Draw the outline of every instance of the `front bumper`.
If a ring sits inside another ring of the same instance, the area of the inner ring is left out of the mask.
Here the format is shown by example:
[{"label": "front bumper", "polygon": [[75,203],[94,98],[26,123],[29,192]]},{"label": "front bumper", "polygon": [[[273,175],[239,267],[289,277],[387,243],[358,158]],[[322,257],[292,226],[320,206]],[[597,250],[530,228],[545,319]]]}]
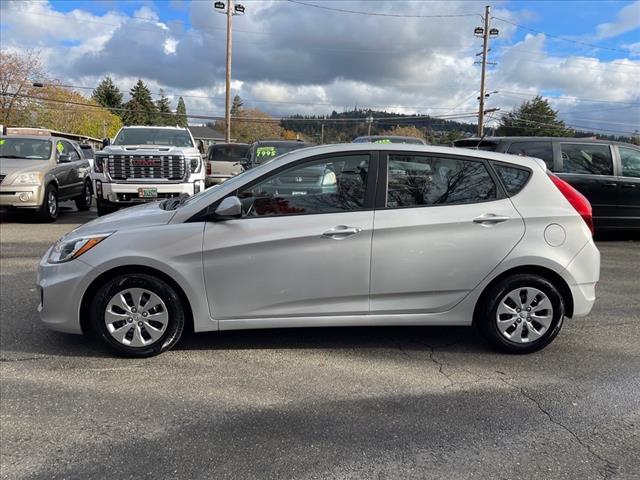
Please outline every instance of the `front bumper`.
[{"label": "front bumper", "polygon": [[0,188],[0,207],[31,208],[37,208],[41,206],[43,197],[43,187],[40,185],[2,185]]},{"label": "front bumper", "polygon": [[[198,180],[193,182],[160,184],[154,183],[106,183],[99,180],[94,180],[94,190],[98,199],[116,204],[123,203],[123,204],[152,202],[164,198],[176,197],[184,193],[192,195],[204,189],[204,181]],[[157,189],[158,197],[140,198],[138,192],[140,188],[153,188]]]},{"label": "front bumper", "polygon": [[42,323],[52,330],[68,333],[81,334],[82,332],[80,321],[80,308],[82,297],[91,280],[90,277],[94,268],[78,259],[59,264],[50,264],[46,261],[51,250],[49,249],[39,264],[37,284],[40,296],[40,303],[38,309]]}]

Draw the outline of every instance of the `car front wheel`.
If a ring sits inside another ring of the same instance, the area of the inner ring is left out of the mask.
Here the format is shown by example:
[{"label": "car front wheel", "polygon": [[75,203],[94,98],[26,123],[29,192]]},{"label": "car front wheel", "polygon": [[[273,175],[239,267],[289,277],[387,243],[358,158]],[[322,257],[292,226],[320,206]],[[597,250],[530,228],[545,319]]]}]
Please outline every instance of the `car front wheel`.
[{"label": "car front wheel", "polygon": [[91,328],[109,349],[121,355],[132,357],[147,357],[159,354],[171,348],[180,338],[184,329],[185,317],[181,300],[175,289],[158,277],[146,274],[121,275],[109,280],[99,288],[91,304]]},{"label": "car front wheel", "polygon": [[531,274],[517,274],[503,279],[489,289],[484,296],[476,317],[475,322],[483,336],[496,348],[507,353],[529,353],[542,349],[554,339],[561,329],[565,313],[563,300],[561,294],[553,284],[542,276]]},{"label": "car front wheel", "polygon": [[82,194],[75,199],[76,208],[80,211],[86,211],[90,209],[92,201],[92,195],[90,183],[89,181],[86,181],[83,187]]},{"label": "car front wheel", "polygon": [[41,221],[48,222],[52,222],[56,220],[58,216],[58,198],[56,186],[50,183],[45,190],[43,202],[37,212],[37,216]]}]

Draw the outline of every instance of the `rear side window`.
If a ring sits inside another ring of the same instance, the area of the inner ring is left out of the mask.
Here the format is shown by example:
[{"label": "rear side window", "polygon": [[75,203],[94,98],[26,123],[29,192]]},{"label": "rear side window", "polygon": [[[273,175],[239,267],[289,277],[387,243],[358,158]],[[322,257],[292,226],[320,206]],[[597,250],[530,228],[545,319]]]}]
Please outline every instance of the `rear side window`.
[{"label": "rear side window", "polygon": [[613,175],[613,165],[611,153],[609,145],[568,143],[561,144],[562,160],[562,171],[568,173],[573,173],[603,175]]},{"label": "rear side window", "polygon": [[514,195],[520,192],[527,182],[530,176],[530,171],[521,168],[503,165],[494,163],[493,166],[509,195]]},{"label": "rear side window", "polygon": [[620,146],[618,147],[620,155],[622,170],[621,175],[627,177],[631,177],[640,178],[640,150]]},{"label": "rear side window", "polygon": [[554,165],[553,158],[553,152],[552,143],[544,141],[538,142],[529,141],[525,142],[515,142],[510,145],[507,152],[514,155],[529,156],[542,159],[546,163],[548,170],[553,170]]},{"label": "rear side window", "polygon": [[388,163],[387,180],[388,184],[387,193],[387,207],[392,208],[425,206],[434,205],[475,203],[496,199],[496,186],[483,163],[479,161],[464,160],[429,156],[390,154]]}]

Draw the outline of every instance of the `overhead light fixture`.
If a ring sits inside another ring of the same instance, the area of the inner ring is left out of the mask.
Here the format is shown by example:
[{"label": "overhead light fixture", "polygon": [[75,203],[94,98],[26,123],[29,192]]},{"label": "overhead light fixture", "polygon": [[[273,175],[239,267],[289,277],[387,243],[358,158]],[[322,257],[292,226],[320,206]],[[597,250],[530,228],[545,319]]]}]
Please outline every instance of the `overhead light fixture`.
[{"label": "overhead light fixture", "polygon": [[219,9],[225,9],[225,3],[220,1],[218,1],[214,3],[214,8]]},{"label": "overhead light fixture", "polygon": [[234,6],[234,8],[235,12],[240,14],[244,14],[245,10],[245,7],[243,6],[244,5],[238,4]]},{"label": "overhead light fixture", "polygon": [[499,30],[496,28],[491,28],[489,32],[490,36],[498,36],[499,34]]},{"label": "overhead light fixture", "polygon": [[481,27],[476,27],[474,30],[474,34],[477,35],[482,35],[484,33],[484,29]]}]

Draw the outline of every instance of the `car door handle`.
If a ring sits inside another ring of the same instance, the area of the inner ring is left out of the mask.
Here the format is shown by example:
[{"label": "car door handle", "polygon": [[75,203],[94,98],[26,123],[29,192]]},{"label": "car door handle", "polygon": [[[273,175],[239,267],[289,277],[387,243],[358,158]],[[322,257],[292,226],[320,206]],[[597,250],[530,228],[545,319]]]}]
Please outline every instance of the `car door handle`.
[{"label": "car door handle", "polygon": [[473,219],[473,223],[486,224],[492,225],[503,222],[508,220],[511,218],[508,216],[502,216],[489,213],[490,214],[484,214],[480,216]]},{"label": "car door handle", "polygon": [[608,182],[610,183],[605,183],[601,185],[605,188],[613,188],[617,186],[617,183],[613,182]]},{"label": "car door handle", "polygon": [[623,184],[623,187],[626,188],[636,188],[636,184]]},{"label": "car door handle", "polygon": [[362,229],[357,227],[352,227],[341,225],[329,229],[322,234],[322,237],[334,239],[339,240],[356,234],[362,231]]}]

